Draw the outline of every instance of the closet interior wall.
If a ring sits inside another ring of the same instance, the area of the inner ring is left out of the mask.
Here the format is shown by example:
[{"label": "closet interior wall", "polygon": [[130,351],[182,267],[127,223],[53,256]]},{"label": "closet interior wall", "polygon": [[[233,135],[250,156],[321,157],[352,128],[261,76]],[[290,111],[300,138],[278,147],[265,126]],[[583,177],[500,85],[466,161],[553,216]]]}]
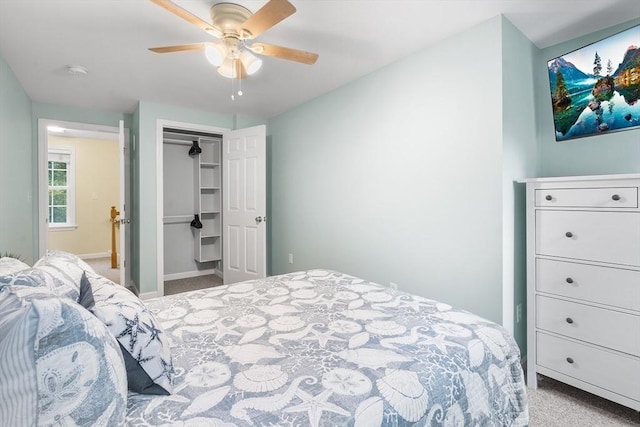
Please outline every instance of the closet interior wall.
[{"label": "closet interior wall", "polygon": [[[222,277],[221,214],[221,174],[220,151],[223,136],[199,132],[164,128],[163,136],[163,219],[164,249],[164,280],[173,280],[212,274]],[[192,226],[196,213],[202,228]],[[201,151],[193,154],[194,140]]]}]

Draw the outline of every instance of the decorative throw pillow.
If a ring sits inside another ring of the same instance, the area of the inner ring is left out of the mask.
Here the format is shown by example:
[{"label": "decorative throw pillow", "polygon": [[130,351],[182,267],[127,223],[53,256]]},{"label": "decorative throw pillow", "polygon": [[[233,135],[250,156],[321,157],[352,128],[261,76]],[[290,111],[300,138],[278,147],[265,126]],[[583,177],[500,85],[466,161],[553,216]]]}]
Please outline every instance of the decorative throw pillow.
[{"label": "decorative throw pillow", "polygon": [[94,313],[109,329],[119,342],[125,362],[129,384],[129,389],[138,393],[167,395],[171,393],[174,373],[170,347],[168,340],[159,322],[139,298],[125,288],[98,274],[87,272],[95,301]]},{"label": "decorative throw pillow", "polygon": [[61,297],[65,297],[77,302],[79,298],[79,280],[78,285],[67,275],[57,269],[46,266],[35,268],[30,268],[23,270],[4,276],[0,276],[0,287],[7,285],[15,285],[33,287],[38,287],[43,286],[47,288],[56,295]]},{"label": "decorative throw pillow", "polygon": [[2,257],[0,260],[0,276],[8,275],[29,268],[29,266],[23,262],[17,259],[9,257]]},{"label": "decorative throw pillow", "polygon": [[48,261],[64,267],[66,266],[73,265],[77,266],[80,270],[95,273],[92,267],[79,257],[77,255],[63,251],[57,250],[47,250],[45,257]]},{"label": "decorative throw pillow", "polygon": [[0,390],[0,425],[12,426],[25,425],[42,426],[57,425],[98,426],[124,425],[126,409],[127,389],[125,367],[117,342],[106,327],[89,312],[67,298],[59,298],[44,286],[20,286],[6,285],[0,288]]},{"label": "decorative throw pillow", "polygon": [[87,277],[84,271],[81,277],[80,288],[80,294],[79,298],[78,303],[88,310],[94,312],[95,302],[90,282]]},{"label": "decorative throw pillow", "polygon": [[48,251],[46,255],[38,260],[34,265],[34,268],[40,269],[48,272],[67,288],[63,296],[67,296],[79,303],[82,277],[85,271],[94,271],[85,262],[75,255],[61,251]]}]

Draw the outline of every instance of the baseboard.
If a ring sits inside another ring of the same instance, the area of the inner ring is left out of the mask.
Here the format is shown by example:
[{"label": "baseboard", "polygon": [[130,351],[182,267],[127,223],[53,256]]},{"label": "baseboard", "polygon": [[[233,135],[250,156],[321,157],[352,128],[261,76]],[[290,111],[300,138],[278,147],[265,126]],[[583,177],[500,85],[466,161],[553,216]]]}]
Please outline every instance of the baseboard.
[{"label": "baseboard", "polygon": [[214,269],[209,269],[207,270],[203,270],[184,272],[180,273],[168,274],[164,275],[164,281],[176,280],[197,277],[214,274],[222,278],[220,270]]},{"label": "baseboard", "polygon": [[149,300],[147,299],[155,298],[160,296],[158,291],[151,291],[153,292],[148,292],[140,294],[139,297],[142,300]]},{"label": "baseboard", "polygon": [[109,251],[110,252],[94,253],[84,254],[78,255],[79,258],[84,259],[95,259],[109,257],[111,256],[111,252]]}]

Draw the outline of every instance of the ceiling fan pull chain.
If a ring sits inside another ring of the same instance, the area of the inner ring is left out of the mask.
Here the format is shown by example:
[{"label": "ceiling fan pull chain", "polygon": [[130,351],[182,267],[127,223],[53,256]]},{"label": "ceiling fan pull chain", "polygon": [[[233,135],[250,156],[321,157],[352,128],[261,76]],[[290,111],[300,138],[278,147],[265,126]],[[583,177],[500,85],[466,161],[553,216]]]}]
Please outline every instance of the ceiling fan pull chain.
[{"label": "ceiling fan pull chain", "polygon": [[232,61],[231,67],[232,67],[231,89],[231,97],[232,101],[235,101],[234,84],[234,78],[233,78],[235,75],[235,61]]},{"label": "ceiling fan pull chain", "polygon": [[240,66],[238,66],[240,59],[237,59],[236,62],[237,66],[236,66],[238,81],[238,93],[237,91],[238,96],[242,96],[243,95],[242,86],[242,81],[241,77],[242,69]]}]

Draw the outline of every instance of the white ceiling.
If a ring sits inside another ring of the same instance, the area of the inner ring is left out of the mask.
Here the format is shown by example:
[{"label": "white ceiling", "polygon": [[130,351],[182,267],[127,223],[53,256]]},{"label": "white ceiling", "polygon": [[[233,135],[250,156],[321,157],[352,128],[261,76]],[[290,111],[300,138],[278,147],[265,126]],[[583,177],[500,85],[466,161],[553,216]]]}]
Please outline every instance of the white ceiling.
[{"label": "white ceiling", "polygon": [[[0,55],[13,71],[30,98],[37,102],[129,113],[135,110],[139,100],[161,103],[220,113],[249,115],[269,118],[497,15],[503,14],[538,47],[542,48],[640,17],[640,1],[634,0],[290,0],[297,9],[296,13],[261,35],[255,40],[319,53],[319,60],[312,66],[266,57],[262,69],[255,75],[243,81],[244,96],[231,100],[231,80],[219,76],[200,52],[177,53],[160,55],[147,51],[150,47],[211,41],[212,37],[147,0],[0,0]],[[208,8],[221,0],[174,0],[182,7],[208,21]],[[80,64],[90,71],[86,76],[69,75],[66,65]],[[258,10],[266,1],[240,0],[236,2],[254,11]]]}]

